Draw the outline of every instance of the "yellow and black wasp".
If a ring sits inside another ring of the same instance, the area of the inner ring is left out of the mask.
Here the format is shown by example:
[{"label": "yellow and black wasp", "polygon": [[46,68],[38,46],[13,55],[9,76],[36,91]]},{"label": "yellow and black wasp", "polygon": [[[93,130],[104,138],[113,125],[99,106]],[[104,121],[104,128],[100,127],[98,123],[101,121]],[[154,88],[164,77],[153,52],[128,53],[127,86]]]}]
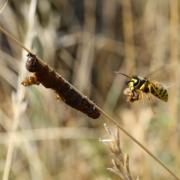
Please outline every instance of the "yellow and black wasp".
[{"label": "yellow and black wasp", "polygon": [[149,80],[148,78],[141,77],[136,75],[134,76],[129,76],[123,73],[119,72],[116,73],[123,75],[129,79],[127,82],[128,87],[124,90],[124,94],[127,96],[127,100],[130,102],[134,102],[137,101],[142,98],[144,94],[151,94],[163,101],[167,102],[168,100],[168,92],[167,90],[161,83]]}]

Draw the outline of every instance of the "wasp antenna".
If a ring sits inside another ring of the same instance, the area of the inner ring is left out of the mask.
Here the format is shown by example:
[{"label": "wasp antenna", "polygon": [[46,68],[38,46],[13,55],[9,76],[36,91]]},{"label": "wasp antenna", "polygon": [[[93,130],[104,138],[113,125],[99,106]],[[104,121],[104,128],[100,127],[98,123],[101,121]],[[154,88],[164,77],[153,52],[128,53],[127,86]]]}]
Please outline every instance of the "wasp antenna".
[{"label": "wasp antenna", "polygon": [[126,74],[125,74],[121,72],[115,72],[116,74],[120,74],[130,79],[131,77]]}]

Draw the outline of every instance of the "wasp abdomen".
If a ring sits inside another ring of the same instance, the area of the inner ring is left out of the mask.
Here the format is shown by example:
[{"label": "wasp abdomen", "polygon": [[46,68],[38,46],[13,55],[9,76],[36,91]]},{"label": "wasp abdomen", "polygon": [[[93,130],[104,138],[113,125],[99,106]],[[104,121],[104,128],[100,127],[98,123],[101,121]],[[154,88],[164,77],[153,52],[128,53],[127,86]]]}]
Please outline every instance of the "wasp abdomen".
[{"label": "wasp abdomen", "polygon": [[159,84],[157,83],[158,84],[153,84],[153,82],[151,86],[150,84],[150,91],[153,95],[162,100],[166,102],[168,101],[168,91],[163,87]]}]

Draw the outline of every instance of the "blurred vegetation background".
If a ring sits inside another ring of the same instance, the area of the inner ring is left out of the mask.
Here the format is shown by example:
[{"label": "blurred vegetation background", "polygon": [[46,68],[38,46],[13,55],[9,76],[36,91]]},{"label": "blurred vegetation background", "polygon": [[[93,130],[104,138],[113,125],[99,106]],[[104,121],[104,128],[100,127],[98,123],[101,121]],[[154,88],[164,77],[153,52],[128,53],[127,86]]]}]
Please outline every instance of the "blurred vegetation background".
[{"label": "blurred vegetation background", "polygon": [[[168,166],[174,172],[180,176],[180,158],[179,154],[180,144],[179,121],[180,103],[179,90],[180,84],[179,80],[180,16],[180,2],[176,0],[65,0],[45,0],[41,1],[31,0],[10,0],[2,10],[0,16],[0,25],[14,36],[27,47],[31,49],[48,64],[111,115],[129,132]],[[94,120],[64,104],[61,100],[57,100],[54,92],[41,86],[34,86],[26,88],[21,85],[22,81],[28,74],[25,68],[26,52],[4,34],[0,33],[0,140],[0,179],[27,180],[57,180],[61,179],[72,180],[83,180],[120,179],[106,168],[112,167],[112,154],[108,149],[98,138],[105,139],[109,136],[103,127],[104,119],[102,115],[99,120]],[[135,74],[144,76],[155,70],[159,70],[153,75],[152,79],[168,84],[169,100],[166,104],[154,98],[152,103],[146,99],[133,104],[129,104],[123,94],[126,79],[113,72],[120,71],[130,75]],[[134,178],[150,180],[154,179],[158,180],[173,179],[169,174],[122,133],[120,133],[121,145],[124,152],[129,154],[130,168]],[[107,124],[114,132],[116,127],[111,124]],[[0,0],[1,8],[6,0]]]}]

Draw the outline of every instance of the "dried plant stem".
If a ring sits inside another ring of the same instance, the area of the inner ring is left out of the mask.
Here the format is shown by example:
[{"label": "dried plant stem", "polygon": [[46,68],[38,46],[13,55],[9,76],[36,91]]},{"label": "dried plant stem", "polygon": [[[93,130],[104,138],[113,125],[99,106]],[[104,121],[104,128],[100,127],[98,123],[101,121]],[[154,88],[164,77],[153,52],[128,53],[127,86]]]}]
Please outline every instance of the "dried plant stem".
[{"label": "dried plant stem", "polygon": [[[128,71],[130,71],[134,70],[135,64],[135,52],[133,30],[133,17],[131,8],[131,1],[129,0],[120,0],[122,1],[117,0],[122,4],[123,22],[123,27],[124,39],[125,63],[125,67],[126,67]],[[119,77],[115,77],[112,84],[107,96],[106,100],[105,107],[109,107],[107,108],[111,110],[112,112],[117,103],[118,98],[120,95],[122,91],[123,86],[119,84]],[[113,93],[113,98],[112,96]],[[119,70],[120,72],[120,69]]]},{"label": "dried plant stem", "polygon": [[0,7],[0,13],[2,13],[8,3],[8,0],[5,0],[5,2],[2,2],[5,4],[1,4]]},{"label": "dried plant stem", "polygon": [[4,33],[6,36],[10,38],[15,42],[21,47],[28,52],[31,53],[31,50],[24,46],[23,43],[22,43],[16,39],[13,35],[8,32],[3,28],[0,26],[0,31]]},{"label": "dried plant stem", "polygon": [[[95,106],[108,121],[113,123],[114,124],[123,132],[134,142],[139,146],[150,156],[160,165],[175,178],[175,179],[180,180],[180,178],[175,175],[169,168],[154,155],[143,145],[137,140],[129,133],[115,120],[111,117],[104,111],[98,106],[96,104]],[[9,33],[8,33],[0,27],[0,31],[1,31],[7,35],[9,37],[15,41],[17,42],[17,40],[15,40],[15,38],[11,35],[9,36]],[[26,48],[19,42],[17,44],[19,45],[28,52],[29,52],[33,54],[31,51]],[[80,91],[71,84],[72,87],[83,96],[84,96]],[[38,59],[38,60],[42,61],[41,59],[37,57]],[[89,101],[93,103],[90,99]],[[2,179],[5,180],[7,179]]]},{"label": "dried plant stem", "polygon": [[43,180],[45,176],[48,179],[52,179],[52,178],[47,169],[45,165],[41,160],[37,152],[37,147],[32,145],[27,141],[25,137],[22,137],[23,145],[23,150],[20,145],[19,147],[21,148],[23,152],[26,156],[30,165],[31,177],[33,179]]},{"label": "dried plant stem", "polygon": [[[174,0],[170,1],[170,40],[171,60],[173,65],[172,76],[172,81],[178,84],[179,84],[178,81],[179,78],[177,72],[177,67],[179,67],[178,59],[179,57],[179,41],[178,37],[179,31],[179,8],[178,10],[179,5],[179,1],[177,0]],[[178,111],[177,107],[178,93],[178,88],[173,88],[172,90],[173,92],[171,93],[172,95],[170,106],[172,119],[172,129],[176,129],[177,125],[177,118]]]},{"label": "dried plant stem", "polygon": [[120,177],[120,179],[125,180],[137,180],[137,177],[136,179],[132,177],[129,165],[129,156],[123,152],[121,148],[121,144],[119,131],[118,127],[116,133],[113,133],[110,128],[107,127],[106,124],[104,126],[106,131],[108,134],[110,139],[104,140],[100,140],[103,142],[108,145],[109,149],[111,152],[113,156],[112,161],[113,166],[112,168],[108,168],[110,171],[114,173]]},{"label": "dried plant stem", "polygon": [[[20,120],[22,117],[26,107],[26,104],[22,101],[24,101],[25,91],[23,87],[21,87],[20,83],[19,83],[24,76],[25,76],[26,72],[23,67],[23,61],[22,61],[20,69],[20,72],[18,82],[17,91],[15,95],[14,93],[13,100],[13,110],[14,114],[13,121],[12,130],[10,131],[14,132],[17,130]],[[14,140],[16,137],[14,136],[10,136],[10,138],[8,146],[7,155],[2,179],[4,180],[8,180],[11,166],[14,149],[15,145]],[[28,46],[30,45],[30,33],[32,29],[33,25],[33,21],[36,7],[37,1],[38,0],[32,0],[30,6],[30,10],[28,16],[29,19],[28,22],[31,22],[27,25],[29,26],[27,34],[27,38],[25,41],[25,45]],[[29,52],[29,50],[21,43],[14,37],[5,30],[4,29],[0,27],[0,30],[9,37],[13,40],[20,46],[24,49]],[[22,57],[24,57],[23,55]]]},{"label": "dried plant stem", "polygon": [[82,33],[82,45],[79,46],[78,51],[78,60],[76,64],[76,67],[78,64],[78,68],[77,71],[74,72],[74,82],[81,91],[86,93],[89,94],[91,89],[89,81],[93,63],[94,59],[95,39],[95,29],[96,19],[94,15],[96,5],[96,1],[94,0],[88,1],[90,0],[85,0],[85,24]]},{"label": "dried plant stem", "polygon": [[124,0],[120,1],[122,4],[123,22],[123,28],[124,36],[125,40],[124,45],[126,65],[128,69],[133,70],[135,65],[135,57],[134,42],[134,38],[133,33],[134,35],[133,26],[133,20],[132,9],[132,5],[130,0]]},{"label": "dried plant stem", "polygon": [[[179,69],[179,19],[180,21],[179,12],[179,4],[180,6],[179,0],[171,0],[173,1],[169,1],[170,5],[170,58],[172,66],[171,79],[171,81],[178,87],[174,88],[171,88],[170,90],[171,96],[169,105],[170,110],[171,122],[171,129],[170,129],[172,134],[171,139],[169,142],[173,143],[173,151],[177,152],[177,155],[179,151],[178,140],[179,142],[178,132],[177,134],[178,121],[179,121],[178,117],[179,95],[180,86],[179,79],[179,74],[180,76]],[[180,157],[178,155],[176,161],[177,160],[180,161]]]},{"label": "dried plant stem", "polygon": [[173,173],[168,167],[151,152],[143,145],[136,139],[130,134],[115,120],[111,117],[104,111],[100,108],[99,109],[104,116],[105,116],[108,121],[113,123],[115,125],[125,134],[139,146],[149,155],[159,164],[175,178],[175,179],[180,180],[180,178]]},{"label": "dried plant stem", "polygon": [[87,128],[64,128],[61,127],[57,128],[43,128],[39,129],[21,130],[17,131],[8,133],[0,133],[0,144],[8,144],[9,138],[10,136],[17,137],[13,139],[16,144],[20,144],[25,142],[34,141],[54,140],[65,139],[98,139],[96,138],[100,135],[99,134],[96,130],[94,130]]}]

